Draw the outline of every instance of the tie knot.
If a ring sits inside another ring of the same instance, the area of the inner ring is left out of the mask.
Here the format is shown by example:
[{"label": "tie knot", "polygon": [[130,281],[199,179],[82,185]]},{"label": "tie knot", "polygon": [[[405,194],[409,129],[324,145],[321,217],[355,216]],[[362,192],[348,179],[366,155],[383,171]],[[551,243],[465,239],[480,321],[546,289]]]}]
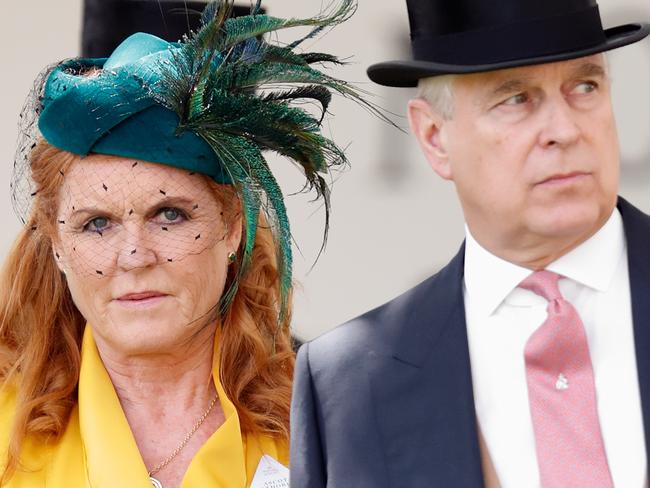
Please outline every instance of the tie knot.
[{"label": "tie knot", "polygon": [[558,286],[560,275],[546,270],[542,270],[540,271],[536,271],[530,275],[519,284],[518,287],[529,290],[544,298],[548,301],[562,298],[562,296]]}]

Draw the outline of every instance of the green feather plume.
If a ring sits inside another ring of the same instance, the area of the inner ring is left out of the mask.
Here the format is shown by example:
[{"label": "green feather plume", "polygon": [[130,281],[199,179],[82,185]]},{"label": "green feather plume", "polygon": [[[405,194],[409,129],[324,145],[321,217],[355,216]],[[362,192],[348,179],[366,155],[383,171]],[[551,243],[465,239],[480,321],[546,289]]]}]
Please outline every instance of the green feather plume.
[{"label": "green feather plume", "polygon": [[[231,19],[232,0],[221,0],[208,5],[203,14],[203,27],[184,40],[175,54],[172,62],[164,66],[159,101],[178,114],[180,121],[178,131],[192,131],[204,138],[214,150],[236,187],[242,203],[245,232],[237,279],[221,300],[223,309],[228,306],[236,292],[237,283],[250,265],[259,215],[263,210],[274,232],[281,293],[279,324],[285,323],[292,273],[291,234],[282,192],[263,155],[264,150],[274,151],[294,161],[304,173],[307,189],[316,191],[317,197],[323,198],[326,213],[323,247],[327,239],[330,209],[330,190],[327,182],[330,170],[348,164],[344,152],[321,133],[321,125],[334,92],[351,99],[382,118],[388,120],[376,106],[368,102],[360,90],[317,69],[315,65],[327,63],[340,64],[338,57],[324,53],[299,53],[294,50],[301,43],[346,20],[356,9],[356,0],[341,0],[316,17],[305,19],[283,19],[261,14],[259,1],[252,7],[251,15]],[[312,27],[308,34],[285,46],[268,43],[261,36],[291,27]],[[296,102],[312,101],[320,107],[320,116],[316,117],[297,105]]]}]

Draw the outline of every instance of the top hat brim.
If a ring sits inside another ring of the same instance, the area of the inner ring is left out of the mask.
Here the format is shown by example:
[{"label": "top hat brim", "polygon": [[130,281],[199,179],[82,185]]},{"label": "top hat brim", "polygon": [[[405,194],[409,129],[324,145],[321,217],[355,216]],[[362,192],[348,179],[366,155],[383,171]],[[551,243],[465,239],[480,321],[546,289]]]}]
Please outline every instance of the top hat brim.
[{"label": "top hat brim", "polygon": [[460,65],[439,63],[428,61],[393,61],[378,63],[370,66],[367,71],[369,78],[380,85],[396,87],[415,87],[421,78],[451,74],[465,74],[482,72],[568,60],[583,57],[618,48],[640,41],[650,34],[650,24],[644,23],[632,23],[604,30],[606,41],[600,44],[586,48],[547,55],[507,60],[499,62],[486,64]]}]

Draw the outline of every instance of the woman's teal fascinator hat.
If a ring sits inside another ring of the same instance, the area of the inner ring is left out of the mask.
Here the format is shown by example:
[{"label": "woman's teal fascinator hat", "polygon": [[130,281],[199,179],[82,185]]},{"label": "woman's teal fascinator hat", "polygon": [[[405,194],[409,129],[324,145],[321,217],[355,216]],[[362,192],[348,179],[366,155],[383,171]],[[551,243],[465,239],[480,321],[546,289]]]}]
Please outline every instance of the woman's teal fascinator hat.
[{"label": "woman's teal fascinator hat", "polygon": [[81,59],[64,62],[51,72],[45,85],[41,114],[38,122],[39,130],[46,141],[57,148],[81,155],[96,153],[132,158],[169,165],[209,175],[220,183],[232,183],[216,153],[197,132],[182,129],[180,116],[169,103],[164,103],[167,89],[162,77],[179,76],[175,59],[186,46],[167,42],[150,34],[138,33],[127,38],[107,59]]},{"label": "woman's teal fascinator hat", "polygon": [[[78,155],[100,153],[164,164],[210,176],[217,182],[235,185],[242,204],[245,235],[239,256],[239,276],[246,271],[252,255],[260,212],[265,212],[276,238],[282,297],[280,320],[284,318],[291,282],[292,258],[290,229],[282,192],[263,155],[264,150],[274,151],[297,163],[306,178],[306,187],[324,199],[326,214],[324,243],[326,239],[329,220],[329,171],[347,163],[345,153],[320,130],[333,93],[352,99],[381,117],[376,107],[363,99],[358,89],[319,70],[323,64],[340,63],[337,57],[324,53],[298,51],[303,42],[346,20],[356,9],[356,0],[342,0],[317,17],[306,19],[281,19],[260,13],[260,2],[252,6],[250,16],[231,18],[232,1],[222,0],[208,5],[202,15],[202,28],[181,41],[172,44],[149,34],[139,33],[128,38],[106,59],[72,59],[49,68],[37,82],[35,107],[27,106],[22,115],[31,110],[36,115],[22,125],[36,129],[49,144]],[[23,220],[28,213],[18,197],[25,192],[24,176],[28,173],[18,156],[12,184],[15,207]],[[266,35],[288,27],[310,27],[306,35],[285,46],[265,40]],[[24,138],[18,153],[25,155],[34,144],[34,138]],[[228,304],[236,292],[236,281],[222,299],[222,307]],[[315,115],[305,109],[305,101],[316,102],[319,109]]]}]

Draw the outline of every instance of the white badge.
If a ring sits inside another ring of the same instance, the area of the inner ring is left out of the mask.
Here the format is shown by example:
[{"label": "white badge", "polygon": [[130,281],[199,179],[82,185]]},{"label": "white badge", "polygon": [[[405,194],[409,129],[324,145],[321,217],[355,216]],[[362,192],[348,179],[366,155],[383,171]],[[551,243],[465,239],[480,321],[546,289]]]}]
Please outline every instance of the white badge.
[{"label": "white badge", "polygon": [[268,455],[263,455],[259,463],[251,484],[249,488],[289,488],[289,469]]}]

